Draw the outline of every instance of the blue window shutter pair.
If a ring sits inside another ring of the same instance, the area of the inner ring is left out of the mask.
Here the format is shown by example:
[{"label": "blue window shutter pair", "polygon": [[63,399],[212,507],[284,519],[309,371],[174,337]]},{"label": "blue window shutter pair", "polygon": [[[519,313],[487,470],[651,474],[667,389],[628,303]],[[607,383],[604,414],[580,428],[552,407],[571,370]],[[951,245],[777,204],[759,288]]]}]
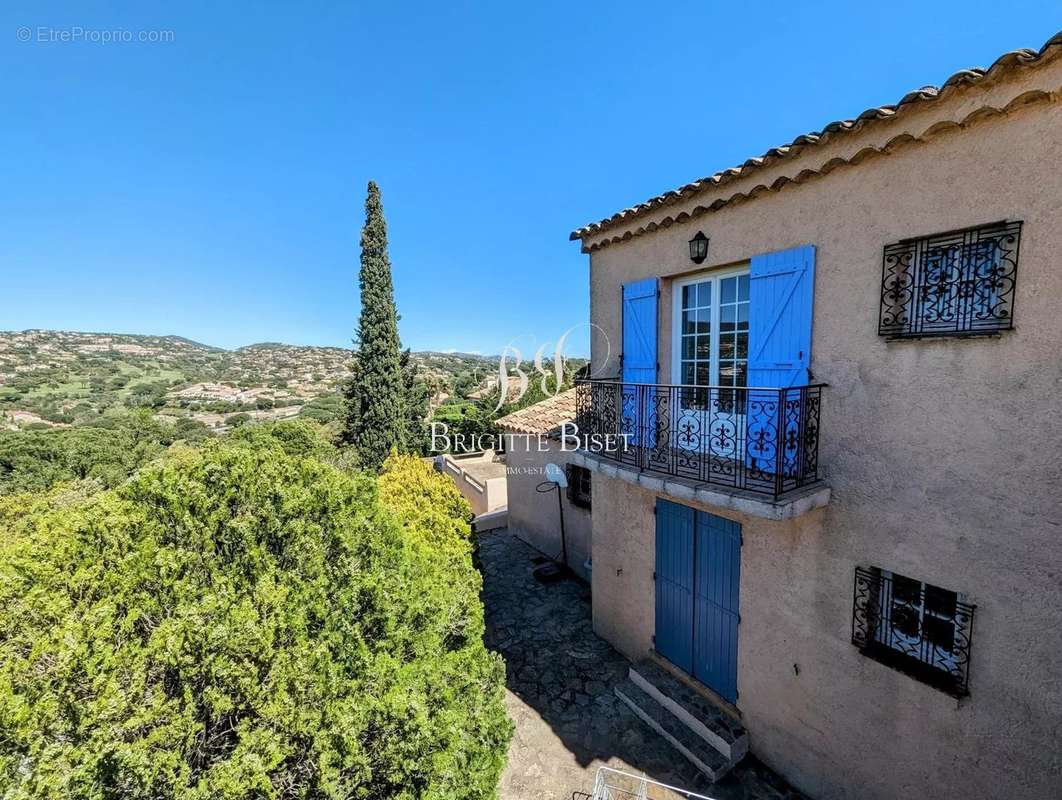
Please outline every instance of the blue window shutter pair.
[{"label": "blue window shutter pair", "polygon": [[750,281],[750,312],[748,385],[758,387],[790,387],[809,383],[815,256],[815,245],[804,246],[757,256],[751,260]]},{"label": "blue window shutter pair", "polygon": [[658,278],[650,278],[623,285],[622,293],[623,302],[622,317],[622,348],[623,362],[622,380],[626,383],[657,383],[657,330]]},{"label": "blue window shutter pair", "polygon": [[[814,244],[756,256],[751,261],[748,386],[785,387],[808,384],[811,346],[815,256]],[[655,383],[657,379],[657,309],[658,279],[650,278],[623,285],[623,382],[628,383]]]}]

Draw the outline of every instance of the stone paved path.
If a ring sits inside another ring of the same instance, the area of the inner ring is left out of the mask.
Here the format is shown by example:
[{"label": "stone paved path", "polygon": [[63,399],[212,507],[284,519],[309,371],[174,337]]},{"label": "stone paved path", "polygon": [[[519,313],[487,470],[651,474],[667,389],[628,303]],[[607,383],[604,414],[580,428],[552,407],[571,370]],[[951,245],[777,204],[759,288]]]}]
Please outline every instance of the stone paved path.
[{"label": "stone paved path", "polygon": [[483,575],[487,630],[486,645],[503,656],[507,664],[507,708],[516,728],[498,795],[505,800],[570,800],[574,791],[590,792],[597,766],[607,765],[723,800],[805,800],[751,755],[714,787],[616,698],[611,689],[627,675],[628,661],[592,631],[589,587],[572,579],[545,587],[531,576],[537,552],[504,529],[480,535],[478,557]]}]

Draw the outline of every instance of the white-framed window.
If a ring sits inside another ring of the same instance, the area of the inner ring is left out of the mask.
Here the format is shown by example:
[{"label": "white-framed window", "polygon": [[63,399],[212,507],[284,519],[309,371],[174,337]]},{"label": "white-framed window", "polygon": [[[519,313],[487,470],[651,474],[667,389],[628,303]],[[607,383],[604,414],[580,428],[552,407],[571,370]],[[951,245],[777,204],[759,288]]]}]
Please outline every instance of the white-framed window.
[{"label": "white-framed window", "polygon": [[864,655],[904,672],[935,687],[961,697],[968,693],[969,667],[973,622],[975,608],[964,594],[927,583],[877,567],[856,567],[853,618],[853,641]]},{"label": "white-framed window", "polygon": [[672,383],[684,385],[741,387],[747,385],[749,313],[749,268],[745,267],[697,275],[675,281],[673,294]]},{"label": "white-framed window", "polygon": [[886,570],[881,570],[884,585],[888,587],[877,635],[882,643],[902,653],[914,656],[934,666],[950,670],[955,664],[955,619],[957,603],[962,599],[957,593],[926,584]]}]

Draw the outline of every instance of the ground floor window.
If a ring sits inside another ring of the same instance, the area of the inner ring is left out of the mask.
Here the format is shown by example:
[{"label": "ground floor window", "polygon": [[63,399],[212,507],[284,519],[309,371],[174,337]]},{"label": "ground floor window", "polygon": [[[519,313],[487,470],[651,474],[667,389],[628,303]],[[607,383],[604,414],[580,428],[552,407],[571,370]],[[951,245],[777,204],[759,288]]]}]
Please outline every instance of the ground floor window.
[{"label": "ground floor window", "polygon": [[566,469],[568,484],[567,495],[569,500],[573,505],[587,509],[591,509],[591,472],[584,467],[568,464]]},{"label": "ground floor window", "polygon": [[853,620],[853,642],[864,654],[957,696],[967,695],[974,606],[968,603],[964,595],[876,567],[856,568]]}]

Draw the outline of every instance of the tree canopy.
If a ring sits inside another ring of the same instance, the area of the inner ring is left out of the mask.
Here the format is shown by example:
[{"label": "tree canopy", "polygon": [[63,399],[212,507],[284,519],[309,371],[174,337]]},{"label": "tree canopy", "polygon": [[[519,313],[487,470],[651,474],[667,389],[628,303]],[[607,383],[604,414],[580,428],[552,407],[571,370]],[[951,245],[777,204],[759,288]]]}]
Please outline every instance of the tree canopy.
[{"label": "tree canopy", "polygon": [[502,702],[504,667],[484,646],[478,574],[471,564],[467,505],[450,482],[414,458],[394,458],[379,479],[345,471],[328,463],[337,453],[312,424],[296,422],[243,428],[227,440],[209,440],[196,447],[177,444],[114,490],[62,483],[47,493],[0,498],[0,521],[8,532],[0,546],[0,795],[7,800],[74,797],[203,800],[210,798],[490,798],[494,794],[511,730]]},{"label": "tree canopy", "polygon": [[57,482],[93,478],[110,488],[124,480],[141,465],[157,457],[174,441],[181,438],[195,440],[204,438],[204,431],[184,425],[180,429],[153,419],[146,411],[110,413],[89,426],[20,431],[0,431],[0,494],[47,489]]}]

